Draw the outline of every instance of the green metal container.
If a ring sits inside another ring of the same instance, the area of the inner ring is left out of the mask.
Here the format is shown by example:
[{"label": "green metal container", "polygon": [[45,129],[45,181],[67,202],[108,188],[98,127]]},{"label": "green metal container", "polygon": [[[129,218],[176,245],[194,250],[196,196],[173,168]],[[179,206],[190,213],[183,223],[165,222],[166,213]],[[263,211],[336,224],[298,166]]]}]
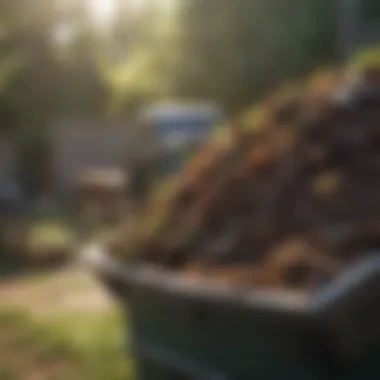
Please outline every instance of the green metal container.
[{"label": "green metal container", "polygon": [[138,379],[145,380],[213,380],[232,380],[322,379],[380,379],[380,303],[380,256],[373,255],[309,298],[302,297],[290,292],[278,292],[204,284],[184,279],[180,275],[154,268],[133,264],[126,266],[109,262],[103,263],[99,269],[102,279],[126,306],[133,333],[133,348],[139,372]]}]

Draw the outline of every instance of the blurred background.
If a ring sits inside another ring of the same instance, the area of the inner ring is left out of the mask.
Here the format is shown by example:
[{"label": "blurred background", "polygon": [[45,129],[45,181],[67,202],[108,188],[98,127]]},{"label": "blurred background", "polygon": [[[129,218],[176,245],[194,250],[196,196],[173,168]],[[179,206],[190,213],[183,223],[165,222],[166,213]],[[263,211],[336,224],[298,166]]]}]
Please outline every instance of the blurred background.
[{"label": "blurred background", "polygon": [[[337,2],[329,0],[0,0],[0,292],[0,380],[89,379],[133,379],[132,365],[123,352],[128,339],[121,328],[121,316],[119,310],[92,277],[83,270],[77,253],[79,244],[111,236],[120,224],[133,226],[148,199],[212,137],[220,133],[227,122],[239,115],[257,116],[250,106],[283,82],[304,80],[313,70],[324,69],[342,58],[342,36],[339,28],[345,16]],[[363,19],[370,20],[380,14],[379,1],[371,0],[363,9]]]}]

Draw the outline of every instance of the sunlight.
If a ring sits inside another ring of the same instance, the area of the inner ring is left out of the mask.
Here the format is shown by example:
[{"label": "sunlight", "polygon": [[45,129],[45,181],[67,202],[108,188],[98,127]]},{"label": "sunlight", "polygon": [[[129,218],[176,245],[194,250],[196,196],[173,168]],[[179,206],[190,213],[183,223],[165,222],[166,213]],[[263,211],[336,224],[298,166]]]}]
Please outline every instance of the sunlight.
[{"label": "sunlight", "polygon": [[[90,14],[91,19],[96,23],[101,26],[109,26],[113,21],[116,15],[119,4],[122,5],[126,5],[130,6],[133,11],[137,12],[141,12],[144,10],[144,6],[148,4],[147,0],[87,0],[88,7]],[[155,4],[161,11],[167,12],[174,8],[174,4],[176,0],[156,0],[151,4]]]},{"label": "sunlight", "polygon": [[112,21],[115,15],[117,2],[114,0],[88,0],[88,5],[89,11],[92,19],[99,24],[105,25],[109,25]]},{"label": "sunlight", "polygon": [[[144,12],[145,6],[150,4],[147,0],[87,0],[89,15],[90,13],[90,19],[99,27],[108,29],[114,21],[117,14],[119,5],[123,7],[126,5],[130,8],[132,12],[139,13]],[[152,3],[162,12],[167,13],[172,11],[175,7],[176,0],[154,0]]]},{"label": "sunlight", "polygon": [[[160,9],[165,11],[170,10],[173,6],[175,0],[154,0],[156,1],[152,2],[154,4],[160,8]],[[134,10],[139,11],[141,11],[147,3],[147,0],[122,0],[125,1],[129,1]]]},{"label": "sunlight", "polygon": [[75,30],[71,25],[65,24],[59,24],[55,29],[54,33],[54,37],[57,42],[58,43],[62,45],[69,45],[75,38],[76,31]]},{"label": "sunlight", "polygon": [[141,10],[146,2],[146,0],[130,0],[131,7],[135,10],[139,11],[140,10]]}]

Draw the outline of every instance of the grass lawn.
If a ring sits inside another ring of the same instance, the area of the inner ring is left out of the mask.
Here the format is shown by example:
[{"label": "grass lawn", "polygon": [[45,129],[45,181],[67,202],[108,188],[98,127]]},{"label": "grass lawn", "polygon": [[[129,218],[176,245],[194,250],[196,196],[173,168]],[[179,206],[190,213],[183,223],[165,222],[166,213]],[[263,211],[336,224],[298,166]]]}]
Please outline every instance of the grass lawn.
[{"label": "grass lawn", "polygon": [[28,252],[32,257],[45,256],[58,251],[61,254],[68,254],[75,242],[75,235],[70,226],[59,220],[48,219],[46,220],[39,220],[31,223],[28,229],[26,237],[26,248]]},{"label": "grass lawn", "polygon": [[[105,292],[100,283],[92,276],[81,269],[69,267],[35,274],[32,272],[9,278],[5,276],[0,281],[0,380],[134,380],[133,363],[127,351],[128,334],[125,328],[125,318],[115,303]],[[29,226],[26,242],[28,250],[39,252],[43,248],[70,245],[76,240],[75,232],[69,225],[58,220],[37,220]]]},{"label": "grass lawn", "polygon": [[134,380],[132,361],[127,351],[128,331],[125,327],[127,323],[125,315],[118,308],[117,302],[111,299],[94,277],[80,269],[69,268],[59,271],[24,276],[2,280],[0,286],[0,380]]},{"label": "grass lawn", "polygon": [[25,312],[17,311],[1,311],[0,316],[0,380],[124,380],[133,379],[132,361],[128,357],[124,349],[127,339],[122,324],[122,314],[116,311],[99,315],[62,315],[50,318],[45,321],[35,319]]}]

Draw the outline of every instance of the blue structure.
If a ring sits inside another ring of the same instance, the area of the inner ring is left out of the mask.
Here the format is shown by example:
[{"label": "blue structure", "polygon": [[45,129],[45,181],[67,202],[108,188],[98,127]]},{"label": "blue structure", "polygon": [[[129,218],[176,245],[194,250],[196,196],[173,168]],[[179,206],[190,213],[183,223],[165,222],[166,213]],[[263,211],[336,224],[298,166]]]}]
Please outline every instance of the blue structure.
[{"label": "blue structure", "polygon": [[149,107],[142,113],[142,120],[149,125],[152,129],[161,152],[163,153],[163,162],[161,166],[165,172],[169,174],[177,172],[192,153],[198,149],[209,137],[215,126],[221,122],[223,118],[221,109],[214,103],[208,102],[185,104],[172,102],[174,103],[159,103]]}]

